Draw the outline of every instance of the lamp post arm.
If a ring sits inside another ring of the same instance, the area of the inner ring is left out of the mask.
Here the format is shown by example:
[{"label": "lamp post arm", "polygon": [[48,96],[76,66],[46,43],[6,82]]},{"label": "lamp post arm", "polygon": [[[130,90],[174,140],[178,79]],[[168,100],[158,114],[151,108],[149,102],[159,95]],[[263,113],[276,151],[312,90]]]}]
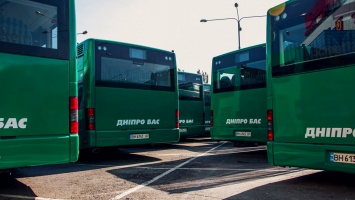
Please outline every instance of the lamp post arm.
[{"label": "lamp post arm", "polygon": [[200,22],[217,21],[224,20],[231,20],[232,19],[238,21],[238,19],[234,18],[221,18],[219,19],[207,19],[209,20],[205,19],[201,19]]},{"label": "lamp post arm", "polygon": [[240,18],[239,22],[240,21],[243,19],[248,18],[253,18],[262,17],[266,17],[266,15],[262,15],[258,16],[249,16]]}]

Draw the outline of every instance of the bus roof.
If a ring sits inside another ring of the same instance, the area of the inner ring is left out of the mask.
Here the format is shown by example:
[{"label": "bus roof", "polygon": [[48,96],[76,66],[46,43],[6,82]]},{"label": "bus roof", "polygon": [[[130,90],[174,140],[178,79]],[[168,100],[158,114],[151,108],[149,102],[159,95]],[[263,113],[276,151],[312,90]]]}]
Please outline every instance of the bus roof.
[{"label": "bus roof", "polygon": [[90,41],[98,42],[107,43],[120,45],[129,46],[140,48],[142,48],[150,50],[160,51],[165,52],[169,52],[175,54],[173,50],[171,51],[161,49],[148,46],[145,46],[131,43],[123,42],[118,41],[108,40],[93,38],[89,38],[82,42],[83,43]]},{"label": "bus roof", "polygon": [[266,47],[266,43],[261,43],[263,44],[260,44],[252,46],[247,47],[237,50],[229,52],[213,57],[213,59],[216,58],[228,55],[238,53],[236,52],[241,52],[246,51],[250,49],[251,49],[264,46],[265,47]]}]

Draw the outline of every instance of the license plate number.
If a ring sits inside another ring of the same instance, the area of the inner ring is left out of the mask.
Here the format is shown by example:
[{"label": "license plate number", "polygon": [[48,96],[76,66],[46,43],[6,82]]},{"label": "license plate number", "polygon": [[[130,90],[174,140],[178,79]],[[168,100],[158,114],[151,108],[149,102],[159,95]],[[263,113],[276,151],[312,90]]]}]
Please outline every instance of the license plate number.
[{"label": "license plate number", "polygon": [[205,127],[205,131],[210,131],[210,127]]},{"label": "license plate number", "polygon": [[343,153],[331,152],[330,155],[330,162],[344,163],[355,164],[355,154],[349,154]]},{"label": "license plate number", "polygon": [[130,139],[133,140],[145,139],[149,139],[149,134],[130,134]]},{"label": "license plate number", "polygon": [[187,132],[187,128],[180,128],[180,132],[186,133]]},{"label": "license plate number", "polygon": [[240,131],[236,131],[235,134],[235,136],[246,137],[251,137],[251,132]]}]

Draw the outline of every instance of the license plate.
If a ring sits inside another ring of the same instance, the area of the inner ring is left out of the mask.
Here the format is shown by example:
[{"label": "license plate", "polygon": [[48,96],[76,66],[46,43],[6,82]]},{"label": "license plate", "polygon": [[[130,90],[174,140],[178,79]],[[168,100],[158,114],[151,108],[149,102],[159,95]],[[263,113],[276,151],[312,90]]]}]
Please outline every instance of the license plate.
[{"label": "license plate", "polygon": [[133,140],[145,139],[149,139],[149,134],[130,134],[130,139]]},{"label": "license plate", "polygon": [[246,137],[251,137],[251,132],[236,131],[235,134],[235,136]]},{"label": "license plate", "polygon": [[205,127],[205,131],[210,131],[210,127]]},{"label": "license plate", "polygon": [[180,128],[180,132],[184,132],[183,133],[187,132],[187,128]]},{"label": "license plate", "polygon": [[355,154],[347,154],[343,153],[331,152],[330,155],[330,162],[344,163],[355,164]]}]

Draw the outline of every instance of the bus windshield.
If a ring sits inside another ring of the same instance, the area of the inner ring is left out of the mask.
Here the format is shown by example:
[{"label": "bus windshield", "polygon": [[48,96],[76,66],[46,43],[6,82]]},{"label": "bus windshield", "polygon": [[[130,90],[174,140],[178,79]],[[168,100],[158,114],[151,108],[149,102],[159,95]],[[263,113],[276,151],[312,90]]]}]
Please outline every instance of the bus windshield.
[{"label": "bus windshield", "polygon": [[281,15],[274,16],[269,13],[271,19],[272,41],[272,76],[279,76],[312,71],[341,66],[343,66],[354,63],[355,59],[354,55],[355,51],[355,14],[354,10],[355,2],[352,0],[339,0],[325,1],[313,0],[301,2],[300,1],[290,2]]},{"label": "bus windshield", "polygon": [[69,23],[68,16],[61,14],[67,6],[67,1],[63,1],[59,0],[49,1],[45,4],[33,1],[25,0],[21,1],[15,0],[0,0],[0,51],[10,53],[55,58],[68,59],[69,38],[68,23]]},{"label": "bus windshield", "polygon": [[202,101],[202,76],[197,74],[183,73],[178,73],[179,94],[179,99],[182,100],[195,100]]},{"label": "bus windshield", "polygon": [[265,88],[266,86],[265,73],[266,75],[266,61],[265,46],[263,45],[258,48],[240,51],[236,51],[231,53],[216,57],[213,60],[213,72],[214,76],[213,85],[214,83],[213,91],[214,93],[235,91],[251,89],[260,88]]},{"label": "bus windshield", "polygon": [[133,47],[118,44],[97,42],[96,45],[96,86],[107,87],[115,87],[136,89],[157,90],[174,91],[174,67],[175,57],[173,53],[160,51],[147,48]]}]

